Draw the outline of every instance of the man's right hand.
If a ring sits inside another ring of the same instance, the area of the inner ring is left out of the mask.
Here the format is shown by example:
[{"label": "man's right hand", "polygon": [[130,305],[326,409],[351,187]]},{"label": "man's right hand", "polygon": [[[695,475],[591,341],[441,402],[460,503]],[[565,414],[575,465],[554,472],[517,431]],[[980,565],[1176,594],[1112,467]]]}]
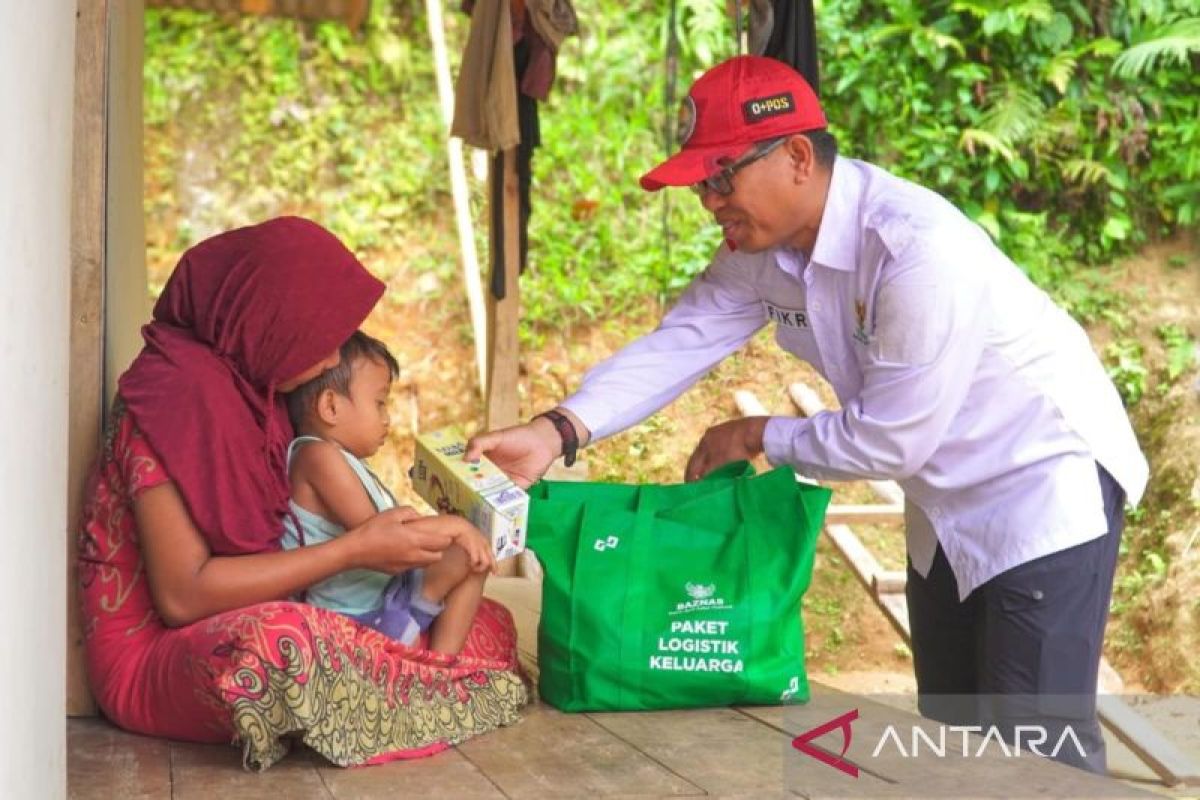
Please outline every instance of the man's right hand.
[{"label": "man's right hand", "polygon": [[519,486],[526,489],[542,477],[562,451],[562,440],[551,422],[544,418],[538,417],[525,424],[485,433],[473,437],[468,443],[464,459],[473,463],[485,454]]}]

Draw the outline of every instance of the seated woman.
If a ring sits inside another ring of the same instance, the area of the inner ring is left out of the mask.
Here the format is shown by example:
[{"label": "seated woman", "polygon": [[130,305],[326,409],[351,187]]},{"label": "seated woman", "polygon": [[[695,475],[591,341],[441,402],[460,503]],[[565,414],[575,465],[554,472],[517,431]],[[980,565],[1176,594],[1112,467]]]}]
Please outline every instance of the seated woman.
[{"label": "seated woman", "polygon": [[328,543],[284,552],[279,544],[290,505],[285,456],[291,430],[282,394],[338,363],[338,348],[359,326],[385,289],[332,234],[306,219],[282,218],[218,235],[188,250],[171,276],[143,333],[146,345],[120,382],[101,457],[89,485],[80,540],[78,567],[89,678],[99,706],[115,724],[135,732],[201,742],[240,742],[246,766],[263,770],[283,756],[293,734],[334,763],[345,766],[425,755],[516,720],[528,693],[517,667],[513,621],[503,606],[484,600],[460,656],[451,656],[401,644],[334,612],[289,601],[307,587],[351,568],[395,573],[436,563],[453,539],[442,520],[399,507],[379,514]]}]

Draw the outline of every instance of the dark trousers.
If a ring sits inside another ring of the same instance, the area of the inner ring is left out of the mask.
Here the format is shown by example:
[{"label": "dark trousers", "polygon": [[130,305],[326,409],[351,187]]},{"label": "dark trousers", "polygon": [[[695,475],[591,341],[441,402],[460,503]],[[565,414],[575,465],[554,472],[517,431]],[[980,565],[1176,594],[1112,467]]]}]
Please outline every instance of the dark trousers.
[{"label": "dark trousers", "polygon": [[1070,725],[1083,750],[1067,739],[1054,758],[1100,774],[1106,770],[1106,751],[1096,715],[1096,692],[1100,657],[1123,521],[1124,493],[1112,477],[1098,466],[1108,532],[1104,536],[1012,568],[981,585],[960,603],[955,578],[939,545],[928,578],[923,578],[908,564],[906,588],[919,707],[923,716],[951,725],[995,725],[1010,743],[1019,726],[1042,726],[1048,736],[1038,751],[1047,756]]}]

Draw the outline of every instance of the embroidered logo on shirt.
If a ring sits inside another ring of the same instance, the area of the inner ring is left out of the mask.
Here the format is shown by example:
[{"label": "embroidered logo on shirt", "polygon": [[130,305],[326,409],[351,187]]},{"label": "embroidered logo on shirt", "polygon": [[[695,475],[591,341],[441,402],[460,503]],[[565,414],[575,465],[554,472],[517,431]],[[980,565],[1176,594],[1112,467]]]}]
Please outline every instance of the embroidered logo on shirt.
[{"label": "embroidered logo on shirt", "polygon": [[809,322],[805,310],[788,309],[777,307],[769,303],[764,303],[768,318],[780,325],[798,329],[809,329]]},{"label": "embroidered logo on shirt", "polygon": [[857,322],[857,327],[853,335],[856,340],[865,345],[869,344],[869,338],[865,328],[866,312],[866,308],[865,303],[861,300],[855,300],[855,311]]},{"label": "embroidered logo on shirt", "polygon": [[796,106],[791,92],[785,92],[775,95],[753,99],[743,102],[742,108],[746,124],[756,123],[771,117],[795,112]]}]

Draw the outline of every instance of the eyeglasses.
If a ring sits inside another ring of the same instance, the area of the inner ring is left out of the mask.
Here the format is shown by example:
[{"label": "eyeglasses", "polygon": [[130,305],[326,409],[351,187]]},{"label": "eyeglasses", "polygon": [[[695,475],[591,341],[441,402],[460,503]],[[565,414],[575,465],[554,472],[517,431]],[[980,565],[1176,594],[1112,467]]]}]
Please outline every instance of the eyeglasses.
[{"label": "eyeglasses", "polygon": [[721,196],[730,196],[734,190],[732,179],[737,172],[768,155],[786,141],[788,137],[782,137],[766,144],[757,146],[754,150],[701,181],[690,185],[693,192],[702,198],[711,190]]}]

